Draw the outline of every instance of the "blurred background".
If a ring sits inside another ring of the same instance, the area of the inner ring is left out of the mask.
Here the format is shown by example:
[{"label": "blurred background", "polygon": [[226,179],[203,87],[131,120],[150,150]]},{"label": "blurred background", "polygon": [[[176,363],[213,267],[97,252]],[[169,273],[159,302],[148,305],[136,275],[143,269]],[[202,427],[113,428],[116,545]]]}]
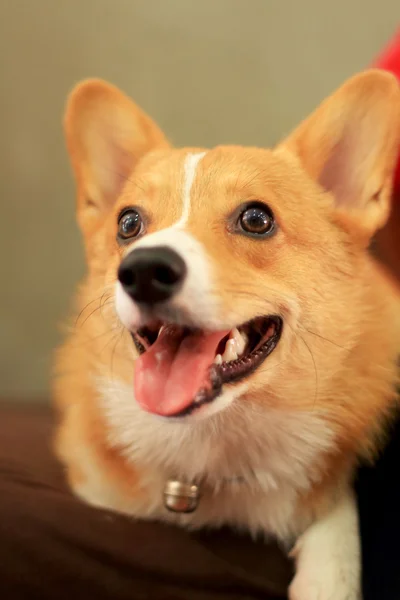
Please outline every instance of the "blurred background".
[{"label": "blurred background", "polygon": [[60,340],[59,325],[68,311],[74,286],[84,272],[82,248],[74,217],[74,187],[64,144],[61,122],[66,96],[78,79],[95,76],[105,78],[128,92],[162,127],[177,145],[211,146],[220,143],[267,145],[275,143],[344,79],[368,65],[393,34],[400,21],[400,0],[338,0],[329,3],[318,0],[73,0],[1,0],[0,5],[0,162],[1,224],[0,397],[36,401],[48,395],[52,350]]}]

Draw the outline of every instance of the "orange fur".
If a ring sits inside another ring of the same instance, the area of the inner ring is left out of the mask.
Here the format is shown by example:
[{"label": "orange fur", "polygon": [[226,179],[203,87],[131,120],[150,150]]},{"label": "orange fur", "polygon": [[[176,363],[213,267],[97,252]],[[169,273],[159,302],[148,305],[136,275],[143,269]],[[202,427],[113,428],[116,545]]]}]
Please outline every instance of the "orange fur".
[{"label": "orange fur", "polygon": [[[329,512],[342,488],[351,479],[358,460],[373,457],[385,437],[385,424],[395,407],[400,326],[396,290],[366,250],[372,235],[386,223],[390,209],[391,179],[400,141],[400,93],[394,77],[372,70],[350,80],[274,150],[223,146],[208,150],[198,166],[191,192],[190,212],[184,229],[204,247],[213,274],[212,291],[220,306],[219,328],[231,327],[268,312],[282,314],[285,324],[283,336],[272,356],[249,378],[247,391],[234,402],[266,416],[279,413],[280,419],[317,415],[331,433],[335,442],[317,452],[310,473],[310,485],[298,491],[292,515],[295,522],[271,533],[299,536],[318,517]],[[150,505],[154,501],[150,480],[174,475],[160,465],[136,464],[104,414],[97,380],[131,384],[134,356],[129,332],[120,325],[113,302],[117,268],[127,249],[116,243],[117,217],[123,206],[140,206],[147,218],[147,235],[168,228],[177,221],[181,212],[183,162],[188,154],[201,149],[172,149],[159,129],[143,112],[115,88],[98,80],[80,84],[69,99],[65,122],[67,140],[78,187],[77,217],[85,238],[88,272],[77,296],[76,315],[67,341],[58,353],[55,393],[61,416],[57,448],[70,473],[71,486],[76,489],[96,478],[100,504],[141,516],[136,507],[138,495]],[[271,239],[261,242],[232,233],[227,223],[228,216],[245,200],[267,202],[275,215],[280,230]],[[291,590],[293,600],[314,600],[302,578]],[[210,416],[221,433],[219,453],[224,456],[224,416]],[[229,449],[230,461],[240,460],[241,449]],[[217,510],[208,498],[206,505],[218,525]],[[258,446],[252,430],[247,431],[248,444]],[[156,509],[151,517],[164,518]],[[85,499],[97,503],[90,493]]]}]

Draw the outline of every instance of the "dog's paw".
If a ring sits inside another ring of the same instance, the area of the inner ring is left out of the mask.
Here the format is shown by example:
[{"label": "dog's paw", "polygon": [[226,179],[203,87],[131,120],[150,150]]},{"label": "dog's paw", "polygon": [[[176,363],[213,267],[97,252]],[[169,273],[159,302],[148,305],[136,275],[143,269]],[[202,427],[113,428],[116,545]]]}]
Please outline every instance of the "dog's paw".
[{"label": "dog's paw", "polygon": [[296,573],[293,581],[289,589],[289,600],[361,600],[361,583],[360,554],[357,512],[353,493],[349,493],[343,495],[330,512],[310,526],[297,541],[290,555],[296,562]]},{"label": "dog's paw", "polygon": [[294,580],[289,590],[289,600],[361,600],[361,596],[360,593],[354,590],[350,590],[343,586],[336,587],[336,589],[328,588],[324,583],[311,580],[307,581]]},{"label": "dog's paw", "polygon": [[351,571],[345,566],[330,563],[321,568],[316,565],[312,571],[300,571],[295,577],[289,589],[289,600],[362,600],[360,589],[357,579]]}]

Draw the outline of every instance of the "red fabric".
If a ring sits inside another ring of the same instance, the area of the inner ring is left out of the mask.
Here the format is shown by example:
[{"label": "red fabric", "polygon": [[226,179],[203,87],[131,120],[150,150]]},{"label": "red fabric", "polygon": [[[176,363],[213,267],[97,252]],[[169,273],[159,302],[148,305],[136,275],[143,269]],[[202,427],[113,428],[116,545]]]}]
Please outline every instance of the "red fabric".
[{"label": "red fabric", "polygon": [[[378,57],[373,66],[392,72],[400,80],[400,27],[390,42]],[[400,158],[399,161],[394,179],[394,185],[395,191],[400,191]]]}]

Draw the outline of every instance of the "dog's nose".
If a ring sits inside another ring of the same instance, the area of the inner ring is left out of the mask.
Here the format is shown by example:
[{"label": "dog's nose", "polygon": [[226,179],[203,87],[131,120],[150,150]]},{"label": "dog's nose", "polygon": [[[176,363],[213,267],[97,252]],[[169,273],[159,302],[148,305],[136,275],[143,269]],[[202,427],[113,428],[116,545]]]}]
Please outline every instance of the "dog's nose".
[{"label": "dog's nose", "polygon": [[186,265],[182,258],[173,250],[167,247],[155,247],[151,248],[138,248],[129,253],[121,263],[118,272],[118,278],[124,290],[134,301],[144,304],[154,304],[168,300],[179,290],[183,283],[186,275]]}]

